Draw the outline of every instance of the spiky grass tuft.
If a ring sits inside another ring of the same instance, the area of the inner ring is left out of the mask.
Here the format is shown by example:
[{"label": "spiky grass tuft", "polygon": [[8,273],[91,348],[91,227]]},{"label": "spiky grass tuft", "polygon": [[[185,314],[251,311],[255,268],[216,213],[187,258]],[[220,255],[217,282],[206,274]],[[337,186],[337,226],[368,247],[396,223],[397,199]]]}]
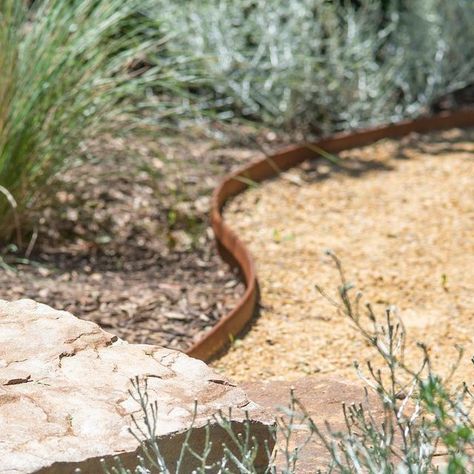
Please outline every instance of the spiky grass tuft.
[{"label": "spiky grass tuft", "polygon": [[25,230],[17,228],[26,224],[28,212],[40,203],[46,191],[51,192],[50,186],[54,177],[77,157],[80,143],[108,131],[114,131],[131,125],[140,102],[151,84],[176,88],[175,80],[165,67],[155,59],[155,67],[148,67],[146,58],[152,51],[156,59],[164,39],[157,22],[140,13],[146,2],[135,0],[40,0],[33,3],[17,0],[0,0],[0,185],[4,191],[0,197],[0,241],[7,242],[16,228],[18,239]]}]

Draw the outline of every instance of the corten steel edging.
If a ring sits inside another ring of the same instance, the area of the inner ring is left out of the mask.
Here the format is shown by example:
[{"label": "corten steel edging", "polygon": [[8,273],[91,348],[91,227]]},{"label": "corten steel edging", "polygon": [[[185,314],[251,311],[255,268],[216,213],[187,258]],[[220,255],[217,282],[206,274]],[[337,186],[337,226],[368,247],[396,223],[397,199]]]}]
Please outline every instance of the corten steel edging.
[{"label": "corten steel edging", "polygon": [[399,138],[413,132],[422,133],[450,128],[474,126],[474,107],[455,112],[442,114],[354,132],[336,134],[311,144],[291,147],[276,154],[249,164],[226,176],[213,193],[211,205],[211,223],[219,251],[223,259],[232,266],[240,269],[246,286],[245,292],[234,309],[222,318],[215,326],[187,351],[189,356],[208,361],[227,346],[232,338],[238,335],[246,326],[254,315],[258,299],[258,284],[254,260],[249,251],[243,243],[223,220],[222,210],[227,200],[248,188],[250,182],[259,183],[309,159],[321,156],[318,149],[333,153],[370,144],[384,138]]}]

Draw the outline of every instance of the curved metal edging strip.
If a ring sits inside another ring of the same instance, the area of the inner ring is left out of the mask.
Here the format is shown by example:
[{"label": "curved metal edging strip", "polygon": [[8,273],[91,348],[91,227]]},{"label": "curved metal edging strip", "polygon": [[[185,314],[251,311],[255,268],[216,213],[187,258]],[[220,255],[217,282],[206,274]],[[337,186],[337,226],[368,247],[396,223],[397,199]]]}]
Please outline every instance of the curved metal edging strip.
[{"label": "curved metal edging strip", "polygon": [[235,308],[226,315],[186,353],[191,356],[208,362],[228,345],[232,338],[238,335],[246,326],[254,315],[258,299],[258,287],[256,270],[253,258],[244,244],[223,220],[222,209],[228,199],[247,189],[250,182],[260,182],[272,177],[308,159],[319,156],[318,149],[333,153],[370,144],[384,138],[399,138],[413,132],[421,133],[450,128],[474,126],[474,109],[470,108],[455,112],[442,114],[354,132],[336,134],[312,144],[293,147],[245,166],[225,177],[213,194],[211,206],[211,223],[219,251],[223,259],[231,265],[240,269],[246,285],[246,290]]}]

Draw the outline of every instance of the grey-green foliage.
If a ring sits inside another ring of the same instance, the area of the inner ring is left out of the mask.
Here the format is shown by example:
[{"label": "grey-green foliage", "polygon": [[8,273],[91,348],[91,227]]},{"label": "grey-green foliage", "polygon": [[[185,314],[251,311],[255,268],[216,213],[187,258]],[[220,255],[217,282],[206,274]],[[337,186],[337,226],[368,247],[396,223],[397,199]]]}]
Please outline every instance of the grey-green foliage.
[{"label": "grey-green foliage", "polygon": [[[190,464],[196,465],[194,473],[235,473],[252,474],[256,472],[255,463],[257,456],[258,450],[265,450],[268,459],[272,458],[267,443],[259,445],[257,441],[252,434],[252,424],[249,417],[237,433],[234,429],[234,424],[230,421],[232,417],[231,409],[225,413],[221,411],[213,415],[208,424],[204,428],[204,445],[201,450],[193,446],[192,438],[196,416],[198,412],[197,401],[194,405],[194,414],[190,428],[184,434],[177,459],[172,463],[166,460],[156,436],[159,406],[156,401],[150,401],[146,377],[143,381],[138,377],[132,380],[131,395],[141,408],[142,419],[132,416],[133,426],[131,433],[139,442],[141,446],[141,452],[137,460],[137,466],[133,471],[125,467],[118,456],[112,464],[102,461],[104,474],[149,474],[188,474]],[[222,440],[223,446],[216,449],[221,451],[223,456],[215,458],[216,447],[212,447],[210,422],[221,428],[221,434],[226,437],[226,443]]]},{"label": "grey-green foliage", "polygon": [[[177,85],[168,62],[158,59],[164,36],[157,22],[142,14],[148,3],[140,0],[36,0],[31,7],[24,0],[0,0],[0,183],[4,196],[0,196],[0,239],[7,240],[14,226],[18,227],[23,216],[44,194],[56,174],[71,164],[71,160],[80,155],[79,145],[84,141],[132,124],[134,115],[150,84],[173,88]],[[155,60],[154,68],[146,67],[146,57],[153,52]]]},{"label": "grey-green foliage", "polygon": [[396,78],[404,96],[404,106],[410,111],[428,105],[433,99],[474,82],[474,31],[472,27],[474,20],[474,3],[470,0],[419,0],[407,2],[402,12],[394,38],[387,50],[388,57],[394,55],[399,57],[400,65]]},{"label": "grey-green foliage", "polygon": [[231,110],[276,126],[348,128],[418,114],[441,95],[472,82],[474,77],[474,3],[470,0],[421,0],[400,2],[393,0],[384,7],[379,0],[362,0],[358,8],[352,3],[321,0],[185,0],[174,2],[160,2],[159,16],[175,35],[170,47],[177,52],[186,52],[199,60],[207,87],[224,111]]},{"label": "grey-green foliage", "polygon": [[[292,474],[298,471],[298,460],[301,447],[315,439],[319,440],[326,452],[328,461],[323,465],[318,465],[316,459],[314,472],[333,474],[466,474],[474,472],[474,423],[472,417],[474,398],[465,383],[456,388],[451,379],[460,359],[453,361],[453,372],[442,379],[433,368],[427,348],[420,343],[420,364],[416,367],[406,366],[404,359],[406,335],[402,322],[393,307],[387,308],[384,314],[377,315],[370,304],[361,305],[361,296],[346,279],[339,260],[330,254],[339,269],[341,280],[337,296],[333,298],[317,287],[319,292],[332,302],[368,345],[374,348],[379,357],[365,367],[355,366],[365,383],[367,396],[364,405],[343,405],[341,414],[346,422],[344,428],[336,431],[328,425],[317,425],[292,392],[289,396],[289,405],[281,408],[281,416],[277,417],[276,435],[279,442],[268,467],[266,474]],[[136,473],[180,473],[180,458],[174,466],[166,465],[155,438],[158,405],[148,400],[145,389],[135,382],[136,398],[142,407],[144,431],[137,422],[135,432],[142,444],[144,456],[137,463]],[[221,460],[212,464],[208,462],[206,446],[202,453],[192,452],[187,441],[192,431],[188,431],[182,446],[182,455],[190,454],[200,461],[200,466],[195,473],[237,473],[254,474],[258,472],[253,463],[258,445],[249,441],[249,437],[233,437],[233,449],[224,448]],[[293,448],[292,437],[297,426],[301,434],[302,424],[307,426],[308,437],[301,445]],[[130,470],[123,468],[118,460],[115,467],[105,469],[106,474],[131,474]],[[221,414],[214,420],[231,433],[232,427],[228,417]]]},{"label": "grey-green foliage", "polygon": [[[471,473],[474,468],[474,423],[472,417],[474,398],[466,384],[454,385],[453,376],[463,355],[463,350],[459,347],[459,358],[452,363],[452,371],[443,378],[436,374],[426,346],[419,341],[420,357],[419,365],[414,367],[406,364],[404,357],[406,338],[405,329],[395,307],[389,306],[382,315],[377,315],[370,303],[361,304],[362,296],[346,279],[340,262],[334,254],[327,252],[338,268],[341,280],[337,298],[333,299],[317,286],[318,291],[332,302],[369,346],[375,349],[379,363],[368,362],[366,368],[355,364],[361,378],[366,382],[367,393],[372,392],[378,400],[375,407],[372,398],[372,408],[357,406],[342,406],[346,424],[345,430],[336,432],[329,429],[327,433],[308,418],[312,432],[323,442],[331,458],[329,465],[320,472],[348,474],[360,473],[415,474],[441,473],[452,474]],[[382,414],[374,415],[377,408]]]}]

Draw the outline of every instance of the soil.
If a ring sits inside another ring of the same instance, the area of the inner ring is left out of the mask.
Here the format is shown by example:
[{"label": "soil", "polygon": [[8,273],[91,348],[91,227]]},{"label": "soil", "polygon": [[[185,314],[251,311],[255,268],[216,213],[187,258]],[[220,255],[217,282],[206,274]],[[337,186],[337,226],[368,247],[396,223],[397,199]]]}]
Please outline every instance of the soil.
[{"label": "soil", "polygon": [[435,371],[446,377],[457,358],[456,344],[464,347],[465,355],[455,375],[456,381],[465,380],[471,387],[474,381],[474,368],[470,360],[474,350],[474,129],[465,131],[455,130],[422,136],[412,135],[402,140],[384,140],[370,146],[342,153],[339,166],[321,158],[306,163],[235,198],[226,209],[225,218],[248,245],[256,260],[261,292],[261,308],[259,317],[248,331],[214,366],[237,380],[292,379],[311,374],[325,374],[352,379],[358,378],[352,363],[357,360],[364,368],[366,362],[378,363],[374,352],[355,329],[350,321],[315,289],[317,283],[336,301],[340,280],[333,261],[324,252],[330,248],[341,260],[347,278],[363,292],[363,302],[372,302],[375,311],[382,319],[387,305],[395,305],[407,331],[405,362],[411,367],[416,368],[423,357],[416,341],[427,343]]},{"label": "soil", "polygon": [[56,308],[69,311],[81,318],[94,321],[107,330],[130,342],[156,344],[186,350],[223,315],[232,309],[243,290],[241,281],[217,255],[208,219],[210,196],[219,179],[233,167],[259,156],[261,147],[272,146],[275,137],[264,132],[240,128],[231,132],[216,127],[185,131],[192,138],[185,140],[176,133],[157,139],[149,133],[123,139],[106,137],[99,143],[87,143],[76,166],[51,184],[51,202],[29,218],[36,224],[27,257],[11,245],[5,249],[0,260],[0,299],[32,298]]}]

